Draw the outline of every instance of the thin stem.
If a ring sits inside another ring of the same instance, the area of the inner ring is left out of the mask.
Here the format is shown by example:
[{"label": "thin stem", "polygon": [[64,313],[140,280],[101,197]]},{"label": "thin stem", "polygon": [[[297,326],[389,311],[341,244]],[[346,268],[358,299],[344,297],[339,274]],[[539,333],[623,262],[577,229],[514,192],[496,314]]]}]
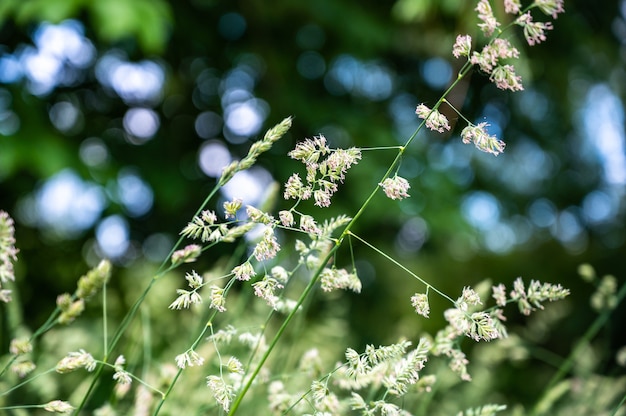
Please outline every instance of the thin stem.
[{"label": "thin stem", "polygon": [[[544,393],[536,403],[530,414],[537,415],[544,413],[544,409],[540,409],[540,406],[545,397],[549,394],[550,390],[567,375],[574,365],[576,360],[586,347],[607,322],[614,309],[612,310],[606,310],[598,316],[579,341],[578,341],[570,354],[543,390]],[[620,288],[617,294],[617,307],[626,296],[626,282]]]},{"label": "thin stem", "polygon": [[[181,235],[166,257],[165,257],[157,271],[157,275],[155,279],[160,277],[166,273],[169,269],[166,267],[173,253],[179,248],[183,241],[185,237]],[[215,186],[203,201],[198,209],[192,218],[198,216],[205,208],[221,187],[220,183],[215,185]]]},{"label": "thin stem", "polygon": [[[42,335],[56,325],[56,320],[60,313],[60,308],[57,306],[53,312],[50,315],[44,324],[43,324],[30,336],[29,341],[31,344],[36,339]],[[1,378],[4,374],[10,367],[17,358],[17,355],[12,355],[3,368],[0,372],[0,376]]]},{"label": "thin stem", "polygon": [[[162,393],[162,396],[153,413],[153,415],[157,415],[175,385],[178,378],[182,375],[183,369],[179,368],[177,372],[165,393]],[[212,324],[210,320],[205,326],[203,331],[201,333],[196,339],[189,350],[194,350],[204,337],[208,329],[212,329]],[[221,365],[220,370],[221,372]]]},{"label": "thin stem", "polygon": [[[140,297],[135,302],[114,334],[111,343],[105,351],[105,357],[109,355],[113,350],[130,324],[155,282],[175,266],[171,265],[167,266],[172,255],[180,246],[184,240],[184,236],[180,236],[178,240],[171,250],[166,258],[162,262],[156,274],[152,279]],[[80,404],[73,414],[78,415],[87,402],[101,374],[103,367],[99,366],[96,371],[89,387]],[[223,184],[217,183],[202,203],[194,215],[195,216],[199,215],[209,202],[215,195]]]},{"label": "thin stem", "polygon": [[[299,308],[318,281],[325,266],[341,245],[345,237],[351,234],[351,229],[370,203],[376,194],[380,186],[376,186],[351,220],[346,226],[333,247],[321,262],[314,275],[298,299],[294,308],[287,316],[281,325],[247,382],[243,387],[233,402],[228,415],[231,416],[235,414],[247,392],[269,356],[280,339]],[[415,138],[424,125],[428,117],[425,118],[416,129],[403,146],[399,147],[398,153],[379,183],[389,177],[399,163],[405,151]],[[463,66],[456,79],[442,95],[431,111],[431,113],[439,107],[445,98],[450,92],[471,69],[473,65],[468,62]],[[441,292],[437,291],[441,295],[454,302],[451,298]]]},{"label": "thin stem", "polygon": [[289,324],[296,314],[299,308],[317,283],[323,270],[324,266],[332,257],[340,245],[336,244],[321,262],[322,266],[319,267],[316,272],[307,285],[298,299],[295,306],[283,322],[263,355],[246,383],[233,402],[233,403],[228,414],[230,416],[234,415],[240,405],[243,398],[251,386],[253,382],[276,345]]},{"label": "thin stem", "polygon": [[626,401],[626,393],[622,398],[619,404],[616,406],[611,414],[611,416],[616,416],[618,412],[622,407],[622,406]]},{"label": "thin stem", "polygon": [[13,391],[33,381],[38,378],[47,374],[55,371],[55,368],[52,368],[27,379],[20,383],[14,386],[7,390],[0,393],[0,397],[7,395]]},{"label": "thin stem", "polygon": [[[108,333],[107,326],[108,328],[107,311],[107,301],[106,290],[107,286],[105,282],[102,288],[102,296],[103,302],[102,301],[103,324],[103,351],[107,352],[108,337]],[[106,355],[103,360],[106,361]]]},{"label": "thin stem", "polygon": [[403,270],[426,286],[427,290],[432,290],[441,296],[448,300],[454,304],[456,302],[447,295],[436,288],[404,266],[404,265],[397,261],[381,250],[371,244],[357,235],[350,231],[348,233],[350,236],[355,238],[372,249]]},{"label": "thin stem", "polygon": [[362,152],[366,151],[383,150],[398,150],[402,148],[403,147],[398,145],[396,146],[389,146],[369,147],[362,147],[358,149]]}]

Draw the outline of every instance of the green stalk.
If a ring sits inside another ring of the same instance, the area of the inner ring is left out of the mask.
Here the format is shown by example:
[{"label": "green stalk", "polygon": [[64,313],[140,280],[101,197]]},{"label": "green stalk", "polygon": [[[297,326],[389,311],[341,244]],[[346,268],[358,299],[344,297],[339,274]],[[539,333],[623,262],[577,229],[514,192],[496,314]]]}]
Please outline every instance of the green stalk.
[{"label": "green stalk", "polygon": [[[104,362],[115,348],[136,314],[155,282],[171,269],[173,266],[166,266],[174,251],[178,249],[185,237],[181,236],[173,247],[168,255],[161,264],[156,275],[152,278],[144,291],[132,306],[120,325],[116,330],[108,347],[105,351]],[[103,370],[103,366],[99,365],[95,372],[88,389],[79,405],[75,410],[73,414],[78,415],[87,402],[93,392]],[[202,203],[194,216],[199,215],[204,208],[208,205],[209,201],[213,198],[220,188],[222,184],[217,184],[212,190]],[[52,320],[52,315],[51,317],[48,321]]]},{"label": "green stalk", "polygon": [[[614,309],[603,311],[595,320],[582,337],[576,344],[572,351],[549,382],[547,386],[543,389],[543,394],[537,402],[530,413],[532,416],[543,414],[547,409],[542,409],[542,404],[552,388],[558,384],[570,371],[574,365],[576,360],[590,342],[605,325]],[[626,296],[626,283],[621,286],[617,294],[617,307]]]},{"label": "green stalk", "polygon": [[[247,382],[243,387],[233,402],[228,414],[230,416],[234,415],[239,407],[245,395],[251,386],[255,379],[289,324],[302,304],[318,281],[325,266],[341,245],[346,236],[350,235],[352,228],[376,194],[379,188],[378,184],[374,189],[351,220],[346,226],[333,247],[322,261],[309,283],[300,296],[294,308],[284,320]],[[398,153],[380,182],[388,178],[401,161],[402,156],[407,148],[415,138],[424,125],[428,117],[425,118],[420,124],[402,147],[399,148]],[[446,97],[450,92],[471,69],[472,65],[468,61],[461,69],[456,79],[443,94],[431,111],[435,111],[442,104]]]},{"label": "green stalk", "polygon": [[[323,266],[320,266],[300,296],[295,306],[283,322],[268,347],[268,348],[259,361],[255,369],[244,386],[235,399],[228,414],[229,416],[234,415],[240,404],[243,398],[251,386],[253,382],[289,324],[291,320],[295,317],[296,313],[310,292],[314,287],[318,281],[323,270]],[[333,254],[334,254],[340,246],[338,242],[329,252],[321,262],[322,265],[326,264],[331,258]]]}]

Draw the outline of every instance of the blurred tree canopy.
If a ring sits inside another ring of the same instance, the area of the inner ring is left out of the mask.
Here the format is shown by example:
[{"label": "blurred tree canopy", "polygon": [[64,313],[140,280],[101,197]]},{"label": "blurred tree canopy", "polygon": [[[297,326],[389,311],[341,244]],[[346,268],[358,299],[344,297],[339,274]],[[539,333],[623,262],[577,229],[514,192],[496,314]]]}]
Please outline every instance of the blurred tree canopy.
[{"label": "blurred tree canopy", "polygon": [[[16,218],[20,293],[34,323],[46,316],[53,306],[38,302],[43,293],[53,295],[73,287],[76,277],[101,257],[111,257],[119,267],[131,270],[144,261],[162,261],[228,161],[244,157],[251,143],[282,118],[294,115],[294,129],[252,168],[222,190],[221,201],[239,194],[247,204],[262,205],[272,182],[283,183],[298,166],[285,155],[299,139],[323,133],[333,147],[380,147],[401,145],[417,126],[416,104],[433,104],[454,78],[460,64],[450,52],[457,34],[468,33],[479,39],[472,1],[440,0],[269,2],[194,0],[182,2],[159,0],[4,0],[0,6],[0,207]],[[411,181],[411,197],[397,204],[381,197],[365,214],[356,232],[395,256],[421,276],[450,294],[485,278],[509,283],[517,276],[555,282],[571,288],[576,306],[568,311],[576,318],[554,332],[555,349],[568,350],[557,342],[560,333],[572,333],[590,322],[587,288],[576,279],[576,265],[589,261],[602,273],[613,273],[624,280],[626,160],[624,130],[626,2],[617,0],[567,1],[545,43],[529,48],[518,30],[505,34],[523,52],[519,66],[526,90],[515,94],[497,90],[478,72],[456,89],[450,99],[470,120],[490,122],[490,132],[508,142],[505,153],[495,158],[462,143],[458,135],[464,124],[451,110],[446,114],[458,124],[447,136],[422,132],[402,162],[401,174]],[[439,324],[405,317],[410,311],[408,281],[402,272],[357,244],[355,248],[365,293],[352,299],[351,318],[363,342],[381,342],[397,336],[386,322],[398,320],[415,331]],[[366,152],[324,216],[353,215],[383,174],[395,153]],[[371,315],[369,303],[387,305],[388,316]],[[503,6],[493,4],[497,14],[505,20]],[[625,339],[614,331],[614,346]],[[280,207],[280,190],[273,206]]]}]

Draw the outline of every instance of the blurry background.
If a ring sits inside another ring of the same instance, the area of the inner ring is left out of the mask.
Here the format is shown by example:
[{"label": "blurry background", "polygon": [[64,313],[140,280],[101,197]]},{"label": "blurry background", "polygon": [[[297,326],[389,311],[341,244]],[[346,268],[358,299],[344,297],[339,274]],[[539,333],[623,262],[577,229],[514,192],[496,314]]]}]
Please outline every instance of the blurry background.
[{"label": "blurry background", "polygon": [[[0,207],[16,218],[19,296],[28,322],[36,328],[53,308],[56,294],[73,290],[77,277],[103,257],[111,258],[126,281],[164,258],[226,164],[245,155],[251,143],[287,115],[295,116],[293,128],[255,167],[236,176],[212,207],[236,195],[258,207],[272,181],[282,183],[300,166],[285,156],[298,140],[324,133],[332,147],[392,146],[404,143],[419,123],[414,111],[418,103],[432,105],[454,78],[461,63],[450,52],[457,33],[477,35],[474,1],[430,0],[293,2],[289,0],[221,2],[209,0],[179,2],[160,0],[4,0],[0,6]],[[488,278],[509,285],[517,276],[562,284],[572,290],[571,299],[558,309],[559,322],[537,342],[564,356],[595,317],[588,304],[592,287],[578,279],[576,267],[590,261],[600,274],[612,273],[624,281],[626,156],[623,100],[626,93],[626,0],[568,1],[544,43],[529,49],[518,30],[505,34],[523,52],[517,66],[526,90],[515,94],[496,90],[482,74],[474,73],[450,97],[470,120],[490,122],[490,131],[507,142],[506,152],[496,158],[460,142],[461,123],[448,135],[421,133],[402,162],[400,174],[411,181],[411,197],[397,204],[380,196],[366,212],[355,231],[455,298],[463,287]],[[426,321],[412,313],[409,296],[424,289],[395,267],[356,242],[355,253],[364,288],[361,296],[345,296],[353,345],[380,344],[438,329],[445,304],[431,295],[433,319]],[[385,171],[396,152],[366,152],[326,211],[312,208],[316,216],[353,215]],[[611,353],[625,342],[623,331],[613,326],[604,334],[601,372],[615,366]],[[515,387],[520,396],[542,386]],[[219,248],[212,258],[228,254],[230,246]],[[350,263],[347,249],[338,265]],[[499,17],[505,19],[501,5],[494,6]],[[285,206],[278,197],[274,209]]]}]

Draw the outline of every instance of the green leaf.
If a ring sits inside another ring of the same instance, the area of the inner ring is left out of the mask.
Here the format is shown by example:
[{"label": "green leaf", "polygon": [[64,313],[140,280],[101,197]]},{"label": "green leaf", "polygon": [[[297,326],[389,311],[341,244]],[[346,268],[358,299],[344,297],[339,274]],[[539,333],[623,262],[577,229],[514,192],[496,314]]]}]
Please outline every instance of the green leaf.
[{"label": "green leaf", "polygon": [[19,2],[15,10],[15,15],[16,21],[20,24],[24,24],[33,21],[45,21],[53,23],[58,23],[69,18],[76,17],[82,4],[82,0],[32,0],[28,1]]},{"label": "green leaf", "polygon": [[165,48],[169,33],[171,18],[171,10],[168,4],[162,0],[99,0],[90,4],[90,11],[98,36],[102,39],[109,42],[115,42],[134,36],[141,48],[147,53],[159,53]]}]

